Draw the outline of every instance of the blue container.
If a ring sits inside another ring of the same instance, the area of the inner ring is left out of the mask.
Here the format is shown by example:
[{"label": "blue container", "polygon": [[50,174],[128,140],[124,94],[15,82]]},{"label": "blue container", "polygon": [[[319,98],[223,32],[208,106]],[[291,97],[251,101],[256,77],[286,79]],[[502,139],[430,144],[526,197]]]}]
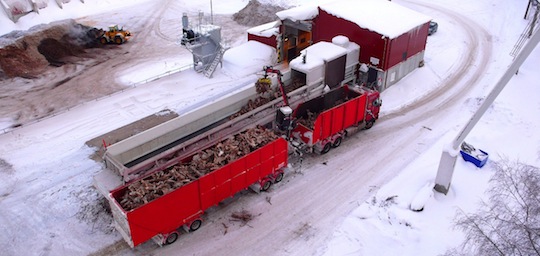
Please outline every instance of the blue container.
[{"label": "blue container", "polygon": [[463,150],[459,150],[464,160],[472,163],[478,167],[480,168],[484,166],[486,163],[488,159],[489,154],[482,150],[478,149],[469,153]]}]

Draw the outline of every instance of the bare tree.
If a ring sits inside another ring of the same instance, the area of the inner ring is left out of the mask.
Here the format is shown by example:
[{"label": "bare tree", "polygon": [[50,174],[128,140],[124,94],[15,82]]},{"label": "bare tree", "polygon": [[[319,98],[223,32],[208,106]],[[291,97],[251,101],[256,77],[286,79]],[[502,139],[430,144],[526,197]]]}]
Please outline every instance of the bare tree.
[{"label": "bare tree", "polygon": [[489,196],[488,202],[482,202],[482,208],[476,213],[472,214],[460,213],[456,219],[456,228],[463,230],[466,238],[461,247],[452,249],[445,254],[450,255],[540,255],[540,169],[536,167],[517,162],[513,163],[504,160],[495,164],[495,173],[490,181],[491,185],[487,192]]}]

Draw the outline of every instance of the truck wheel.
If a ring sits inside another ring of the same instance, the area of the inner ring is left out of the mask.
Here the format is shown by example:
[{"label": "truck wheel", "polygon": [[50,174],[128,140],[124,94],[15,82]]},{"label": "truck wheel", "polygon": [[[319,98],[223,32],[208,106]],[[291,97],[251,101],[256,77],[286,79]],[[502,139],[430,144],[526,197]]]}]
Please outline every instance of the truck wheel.
[{"label": "truck wheel", "polygon": [[173,243],[177,240],[179,235],[178,234],[177,232],[172,232],[174,233],[170,233],[167,237],[165,241],[165,244],[168,245]]},{"label": "truck wheel", "polygon": [[105,37],[101,37],[103,38],[100,38],[100,43],[103,44],[107,44],[108,41],[107,40]]},{"label": "truck wheel", "polygon": [[271,182],[267,180],[267,181],[264,182],[261,188],[261,191],[266,191],[270,188],[271,184]]},{"label": "truck wheel", "polygon": [[323,148],[321,152],[321,154],[325,154],[329,152],[331,148],[332,144],[331,146],[332,143],[326,143]]},{"label": "truck wheel", "polygon": [[115,37],[115,43],[118,44],[122,44],[123,42],[123,41],[121,37]]},{"label": "truck wheel", "polygon": [[367,122],[365,127],[363,128],[367,130],[368,129],[372,128],[375,122],[375,120],[371,120]]},{"label": "truck wheel", "polygon": [[332,147],[336,148],[340,146],[342,142],[342,137],[340,137],[336,138],[336,139],[332,145]]},{"label": "truck wheel", "polygon": [[274,180],[276,183],[281,182],[284,176],[285,175],[281,172],[277,174]]},{"label": "truck wheel", "polygon": [[197,230],[201,227],[202,223],[202,221],[200,220],[196,220],[191,223],[189,231],[192,232]]}]

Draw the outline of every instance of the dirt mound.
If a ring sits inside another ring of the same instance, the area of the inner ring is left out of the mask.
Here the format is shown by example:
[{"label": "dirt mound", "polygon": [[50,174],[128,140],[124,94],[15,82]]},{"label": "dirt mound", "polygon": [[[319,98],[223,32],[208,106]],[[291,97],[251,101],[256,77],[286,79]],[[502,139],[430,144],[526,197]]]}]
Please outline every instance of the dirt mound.
[{"label": "dirt mound", "polygon": [[95,36],[99,32],[94,28],[85,26],[77,23],[73,20],[64,20],[45,25],[39,25],[32,28],[27,31],[15,31],[0,37],[0,68],[5,76],[10,77],[18,77],[31,78],[36,76],[43,72],[48,65],[60,66],[64,64],[62,59],[68,56],[73,56],[83,52],[85,48],[95,47],[99,46]]},{"label": "dirt mound", "polygon": [[278,20],[278,16],[274,13],[284,10],[286,8],[269,4],[262,4],[257,0],[250,0],[248,4],[241,10],[233,15],[233,20],[242,25],[249,26],[256,26]]},{"label": "dirt mound", "polygon": [[62,58],[80,53],[83,49],[76,47],[69,47],[69,45],[52,38],[47,38],[42,40],[40,44],[37,46],[38,52],[42,54],[49,63],[54,66],[60,66],[64,64]]}]

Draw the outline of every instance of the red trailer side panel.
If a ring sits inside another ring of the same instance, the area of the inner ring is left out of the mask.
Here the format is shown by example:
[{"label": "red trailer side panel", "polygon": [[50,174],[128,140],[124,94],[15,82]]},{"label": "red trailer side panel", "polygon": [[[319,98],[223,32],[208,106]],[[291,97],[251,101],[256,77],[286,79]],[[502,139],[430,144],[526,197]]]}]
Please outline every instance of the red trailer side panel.
[{"label": "red trailer side panel", "polygon": [[280,139],[274,142],[275,146],[276,152],[275,150],[274,156],[276,163],[275,165],[278,166],[277,169],[284,167],[288,164],[288,144],[286,140],[284,139]]},{"label": "red trailer side panel", "polygon": [[357,108],[356,113],[357,113],[356,122],[357,123],[364,121],[365,117],[366,106],[367,102],[367,94],[362,94],[361,96],[357,98],[358,100]]},{"label": "red trailer side panel", "polygon": [[126,193],[129,183],[111,192],[111,196],[115,199],[114,205],[124,213],[129,225],[131,239],[134,247],[159,234],[168,234],[183,225],[189,223],[197,218],[208,208],[218,204],[222,200],[231,196],[287,165],[288,145],[286,139],[279,138],[221,168],[207,174],[194,181],[135,209],[125,212],[117,201]]},{"label": "red trailer side panel", "polygon": [[247,167],[247,159],[244,161],[236,161],[230,164],[231,168],[230,167],[231,177],[231,189],[234,191],[239,191],[247,187],[252,183],[247,183],[247,174],[246,176],[247,171],[249,171]]},{"label": "red trailer side panel", "polygon": [[[339,132],[343,130],[344,130],[344,117],[345,105],[347,105],[348,104],[344,104],[334,108],[332,112],[333,118],[332,116],[333,120],[331,123],[331,135],[337,134]],[[352,103],[354,102],[349,102]]]},{"label": "red trailer side panel", "polygon": [[[230,164],[229,164],[211,173],[214,177],[216,189],[215,191],[213,205],[217,205],[221,201],[234,195],[238,191],[232,191],[231,183],[231,179]],[[236,161],[244,161],[244,159],[240,159]]]},{"label": "red trailer side panel", "polygon": [[142,243],[161,233],[165,233],[175,229],[189,221],[192,216],[202,213],[201,206],[199,200],[198,181],[197,180],[151,202],[131,211],[127,212],[127,217],[134,247]]},{"label": "red trailer side panel", "polygon": [[357,113],[358,106],[359,102],[359,98],[356,98],[344,106],[344,127],[349,127],[356,124],[357,122],[359,113]]},{"label": "red trailer side panel", "polygon": [[[362,94],[346,102],[324,111],[318,115],[314,123],[313,134],[313,138],[310,145],[313,145],[322,140],[326,139],[351,126],[355,125],[364,120],[367,98],[366,94]],[[310,130],[300,124],[295,130],[301,132],[300,138],[306,143],[307,138],[303,135]]]}]

